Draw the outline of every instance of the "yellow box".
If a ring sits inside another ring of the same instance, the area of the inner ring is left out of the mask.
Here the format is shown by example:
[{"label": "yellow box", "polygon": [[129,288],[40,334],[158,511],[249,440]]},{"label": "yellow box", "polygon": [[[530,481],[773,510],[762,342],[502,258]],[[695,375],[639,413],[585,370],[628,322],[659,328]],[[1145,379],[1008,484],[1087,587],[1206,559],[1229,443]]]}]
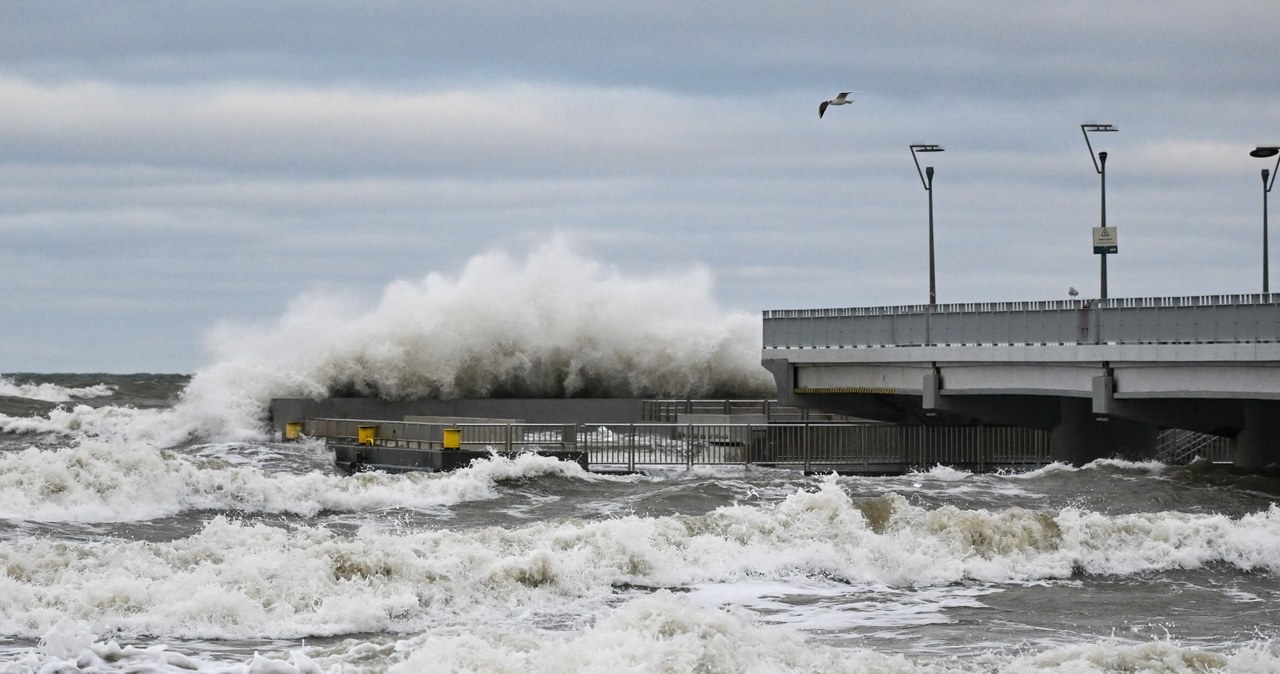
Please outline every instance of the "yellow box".
[{"label": "yellow box", "polygon": [[358,426],[358,444],[374,446],[377,435],[377,426]]},{"label": "yellow box", "polygon": [[300,440],[304,424],[301,422],[286,422],[283,433],[283,440],[290,441]]},{"label": "yellow box", "polygon": [[443,439],[442,443],[444,449],[460,449],[461,443],[461,430],[457,428],[447,428],[443,430]]}]

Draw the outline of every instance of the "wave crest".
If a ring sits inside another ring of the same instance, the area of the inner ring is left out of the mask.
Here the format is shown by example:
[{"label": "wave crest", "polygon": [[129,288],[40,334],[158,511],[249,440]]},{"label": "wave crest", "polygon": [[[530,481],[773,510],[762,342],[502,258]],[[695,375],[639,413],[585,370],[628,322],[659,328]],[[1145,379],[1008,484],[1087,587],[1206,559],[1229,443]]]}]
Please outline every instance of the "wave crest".
[{"label": "wave crest", "polygon": [[510,459],[495,456],[450,473],[364,473],[350,478],[313,471],[300,474],[270,473],[251,466],[231,466],[217,459],[198,458],[148,447],[123,447],[109,443],[87,441],[57,450],[28,449],[18,452],[0,453],[0,518],[50,522],[108,522],[141,521],[192,510],[239,511],[249,513],[283,513],[312,517],[323,511],[359,512],[388,507],[429,508],[498,497],[497,485],[505,481],[554,475],[587,480],[609,479],[584,472],[578,464],[530,453]]},{"label": "wave crest", "polygon": [[0,397],[12,397],[51,403],[62,403],[77,399],[95,398],[111,396],[115,390],[112,386],[105,384],[81,387],[68,387],[49,382],[39,383],[19,383],[15,380],[0,376]]},{"label": "wave crest", "polygon": [[220,326],[209,338],[215,364],[196,373],[175,409],[199,437],[231,439],[261,425],[271,398],[328,396],[348,393],[392,399],[486,397],[704,397],[768,395],[773,381],[760,364],[761,328],[759,316],[724,311],[716,305],[709,273],[700,269],[682,275],[633,278],[580,256],[559,236],[518,261],[500,252],[472,258],[456,278],[433,273],[420,280],[390,283],[377,302],[367,306],[354,298],[318,294],[298,299],[274,325],[253,327]]}]

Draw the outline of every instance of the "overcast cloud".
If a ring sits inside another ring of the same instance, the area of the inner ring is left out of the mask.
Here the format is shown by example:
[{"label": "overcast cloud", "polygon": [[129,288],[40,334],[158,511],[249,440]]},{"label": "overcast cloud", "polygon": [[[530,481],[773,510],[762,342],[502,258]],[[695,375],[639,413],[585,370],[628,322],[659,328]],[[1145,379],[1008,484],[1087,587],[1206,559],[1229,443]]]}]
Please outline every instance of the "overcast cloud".
[{"label": "overcast cloud", "polygon": [[[1275,47],[1280,2],[1154,2],[647,2],[0,2],[0,371],[192,371],[206,360],[202,339],[220,322],[270,322],[300,293],[333,291],[375,297],[391,281],[458,272],[469,258],[498,248],[518,255],[562,233],[587,257],[637,277],[709,269],[721,304],[733,311],[927,302],[927,201],[907,145],[927,141],[947,148],[933,156],[939,302],[1065,299],[1068,286],[1095,297],[1100,283],[1089,236],[1099,217],[1099,184],[1078,126],[1084,122],[1113,123],[1121,132],[1098,137],[1095,149],[1108,150],[1108,223],[1119,228],[1120,253],[1108,259],[1111,297],[1251,293],[1261,291],[1261,170],[1272,163],[1247,156],[1257,144],[1280,144],[1280,75]],[[856,103],[817,116],[817,103],[843,89],[861,90]]]}]

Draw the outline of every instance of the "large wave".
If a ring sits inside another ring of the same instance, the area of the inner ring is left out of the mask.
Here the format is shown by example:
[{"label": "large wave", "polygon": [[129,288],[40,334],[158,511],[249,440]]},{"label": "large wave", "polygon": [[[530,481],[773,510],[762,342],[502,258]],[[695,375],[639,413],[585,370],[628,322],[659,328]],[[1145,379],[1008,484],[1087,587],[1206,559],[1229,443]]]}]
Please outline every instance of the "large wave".
[{"label": "large wave", "polygon": [[433,273],[421,280],[390,283],[377,303],[368,307],[335,295],[313,295],[298,299],[275,325],[257,328],[224,325],[209,338],[216,364],[195,374],[178,407],[216,422],[229,412],[242,414],[238,426],[259,420],[270,398],[292,396],[322,397],[338,392],[397,399],[510,396],[563,397],[703,396],[731,392],[768,392],[769,380],[759,362],[761,337],[758,317],[724,312],[714,302],[710,277],[702,269],[676,276],[629,278],[575,253],[560,237],[532,251],[523,263],[497,251],[471,259],[456,278]]},{"label": "large wave", "polygon": [[119,410],[95,411],[84,405],[39,419],[0,418],[3,430],[98,435],[167,446],[193,438],[228,441],[261,439],[269,400],[281,397],[374,396],[391,399],[485,397],[687,397],[768,395],[772,380],[760,365],[761,325],[758,316],[725,311],[715,303],[711,275],[703,268],[680,274],[631,277],[577,254],[559,235],[519,260],[499,251],[473,257],[455,277],[435,272],[417,281],[401,280],[389,284],[375,303],[335,293],[307,295],[296,300],[276,322],[263,325],[220,325],[207,337],[213,363],[197,371],[169,415],[140,414],[133,425],[121,422]]}]

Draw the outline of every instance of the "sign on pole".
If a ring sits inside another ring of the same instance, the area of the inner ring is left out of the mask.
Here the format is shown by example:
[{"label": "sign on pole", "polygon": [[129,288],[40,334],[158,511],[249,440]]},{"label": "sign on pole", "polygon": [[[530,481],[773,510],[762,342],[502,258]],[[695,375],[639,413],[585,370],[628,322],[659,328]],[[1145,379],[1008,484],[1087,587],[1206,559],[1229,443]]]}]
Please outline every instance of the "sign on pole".
[{"label": "sign on pole", "polygon": [[1092,227],[1093,241],[1093,250],[1094,254],[1114,254],[1118,253],[1118,240],[1116,227]]}]

